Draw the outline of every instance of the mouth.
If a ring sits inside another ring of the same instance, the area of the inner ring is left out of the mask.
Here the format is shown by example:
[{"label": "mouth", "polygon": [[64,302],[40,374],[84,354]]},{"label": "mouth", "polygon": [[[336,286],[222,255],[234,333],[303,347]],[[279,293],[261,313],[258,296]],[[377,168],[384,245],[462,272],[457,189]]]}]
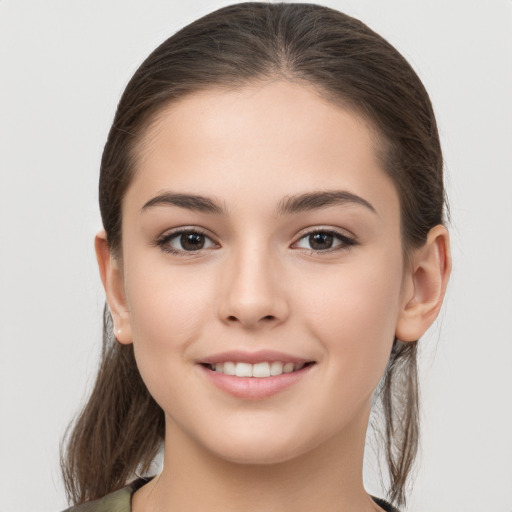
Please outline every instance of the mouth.
[{"label": "mouth", "polygon": [[204,367],[212,372],[232,376],[246,378],[250,377],[255,378],[262,378],[275,377],[286,374],[297,372],[305,368],[314,365],[314,361],[289,362],[279,361],[263,361],[255,363],[231,361],[225,361],[213,363],[201,363]]},{"label": "mouth", "polygon": [[264,349],[254,352],[235,350],[215,354],[198,361],[198,366],[208,381],[222,391],[239,399],[248,400],[260,400],[279,394],[288,388],[294,387],[314,372],[309,371],[316,365],[316,361],[277,351]]}]

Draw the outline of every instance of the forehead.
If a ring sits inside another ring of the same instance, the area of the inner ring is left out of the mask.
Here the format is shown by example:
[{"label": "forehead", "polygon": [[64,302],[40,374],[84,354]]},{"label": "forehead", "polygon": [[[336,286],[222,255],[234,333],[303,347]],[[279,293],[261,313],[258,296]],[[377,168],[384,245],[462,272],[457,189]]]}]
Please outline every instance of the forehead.
[{"label": "forehead", "polygon": [[247,190],[263,199],[299,193],[309,190],[342,188],[359,194],[366,188],[373,188],[375,193],[387,187],[397,200],[393,185],[382,169],[378,155],[379,146],[376,134],[362,117],[347,108],[340,107],[320,96],[311,86],[284,81],[276,81],[249,85],[235,90],[209,90],[191,94],[163,109],[146,130],[136,153],[135,177],[127,196],[139,196],[139,203],[160,190],[168,189],[212,195],[235,201]]}]

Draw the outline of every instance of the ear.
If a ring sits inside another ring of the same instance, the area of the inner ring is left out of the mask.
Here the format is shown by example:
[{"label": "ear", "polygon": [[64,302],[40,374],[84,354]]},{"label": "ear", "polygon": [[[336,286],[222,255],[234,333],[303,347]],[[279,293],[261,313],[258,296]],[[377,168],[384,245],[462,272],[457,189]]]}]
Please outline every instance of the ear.
[{"label": "ear", "polygon": [[418,340],[436,319],[442,305],[451,269],[451,257],[448,232],[444,226],[438,225],[431,229],[423,246],[414,251],[411,257],[409,272],[405,276],[403,301],[398,320],[395,334],[398,339],[405,342]]},{"label": "ear", "polygon": [[110,251],[105,231],[101,230],[95,237],[95,250],[101,278],[105,291],[114,325],[114,334],[117,340],[123,344],[130,344],[132,341],[132,337],[129,311],[127,306],[124,288],[122,269],[119,259],[114,257]]}]

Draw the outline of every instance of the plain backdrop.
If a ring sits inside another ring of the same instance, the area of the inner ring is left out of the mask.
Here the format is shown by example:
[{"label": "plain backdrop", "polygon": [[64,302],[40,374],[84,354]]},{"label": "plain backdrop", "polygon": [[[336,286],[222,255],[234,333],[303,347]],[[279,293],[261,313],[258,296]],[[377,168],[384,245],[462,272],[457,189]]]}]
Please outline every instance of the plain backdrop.
[{"label": "plain backdrop", "polygon": [[[173,1],[169,0],[0,0],[0,376],[0,512],[56,512],[66,506],[58,461],[59,439],[90,388],[99,356],[103,295],[93,253],[93,235],[101,227],[97,204],[97,179],[101,153],[119,96],[132,73],[153,48],[183,25],[229,2],[210,0]],[[452,218],[451,223],[454,269],[442,317],[422,342],[421,362],[423,431],[421,461],[408,510],[419,512],[512,512],[512,0],[333,0],[320,2],[362,19],[399,49],[418,72],[429,91],[436,110],[444,150]],[[377,483],[369,481],[369,490],[380,494]]]}]

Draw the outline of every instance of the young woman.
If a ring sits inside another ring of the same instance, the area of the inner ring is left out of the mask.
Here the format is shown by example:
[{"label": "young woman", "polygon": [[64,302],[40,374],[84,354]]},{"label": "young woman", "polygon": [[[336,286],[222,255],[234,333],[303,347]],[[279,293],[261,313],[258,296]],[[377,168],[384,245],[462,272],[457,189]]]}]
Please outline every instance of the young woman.
[{"label": "young woman", "polygon": [[[244,3],[225,7],[185,27],[158,47],[138,69],[122,96],[103,154],[100,181],[100,205],[104,227],[94,242],[107,299],[102,363],[92,395],[70,434],[63,462],[65,481],[74,510],[171,511],[356,511],[394,510],[405,503],[405,489],[418,444],[417,342],[439,313],[451,267],[448,234],[443,224],[444,195],[441,151],[434,115],[427,93],[413,70],[396,50],[362,23],[330,8],[309,4]],[[368,495],[361,481],[365,440],[372,408],[382,413],[384,450],[389,472],[389,502]],[[147,469],[163,444],[164,469],[154,478],[136,478]]]}]

